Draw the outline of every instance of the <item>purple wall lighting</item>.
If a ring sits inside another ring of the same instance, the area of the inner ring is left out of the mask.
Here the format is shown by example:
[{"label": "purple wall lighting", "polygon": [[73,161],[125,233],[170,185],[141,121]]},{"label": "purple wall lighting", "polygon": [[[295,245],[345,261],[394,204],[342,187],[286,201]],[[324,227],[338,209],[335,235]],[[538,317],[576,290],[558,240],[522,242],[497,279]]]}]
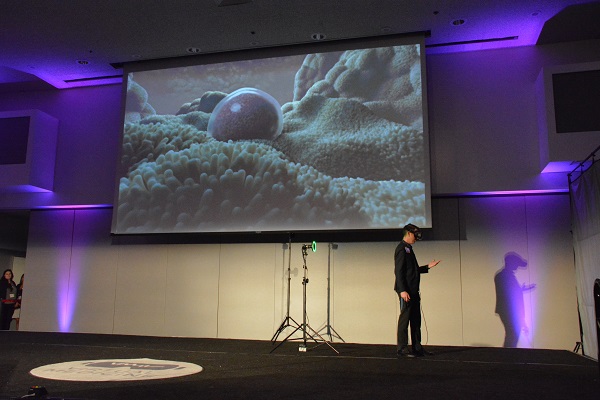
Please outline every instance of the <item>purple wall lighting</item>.
[{"label": "purple wall lighting", "polygon": [[568,193],[568,188],[560,189],[550,189],[534,190],[536,189],[528,190],[499,191],[473,192],[468,192],[464,193],[465,196],[472,197],[476,197],[483,196],[481,197],[504,196],[513,196],[532,195],[547,194],[564,193]]},{"label": "purple wall lighting", "polygon": [[78,210],[101,209],[109,209],[113,207],[112,204],[87,204],[83,205],[53,205],[34,207],[37,209],[44,210],[42,209],[51,210]]},{"label": "purple wall lighting", "polygon": [[94,257],[90,255],[90,249],[98,245],[99,241],[110,242],[106,235],[109,230],[110,224],[110,210],[91,208],[84,209],[76,207],[70,210],[56,211],[52,213],[60,216],[60,224],[63,230],[60,254],[58,262],[61,273],[57,275],[56,287],[63,289],[57,291],[57,315],[60,332],[67,332],[77,331],[82,319],[91,318],[77,309],[81,306],[85,308],[87,298],[86,285],[98,285],[97,279],[90,281],[90,271],[95,268]]},{"label": "purple wall lighting", "polygon": [[588,168],[591,163],[590,162],[579,165],[581,163],[574,161],[552,161],[554,162],[549,162],[546,166],[542,171],[542,173],[548,173],[565,172],[569,173],[575,170],[578,166],[584,170]]},{"label": "purple wall lighting", "polygon": [[58,120],[53,117],[38,110],[21,110],[17,111],[0,112],[0,161],[0,192],[47,192],[53,190],[58,128]]},{"label": "purple wall lighting", "polygon": [[[79,295],[81,260],[73,253],[73,249],[72,247],[69,261],[70,265],[66,290],[62,291],[63,295],[61,299],[57,302],[59,309],[58,311],[60,332],[70,332],[73,316],[74,315]],[[59,287],[66,282],[58,282]]]}]

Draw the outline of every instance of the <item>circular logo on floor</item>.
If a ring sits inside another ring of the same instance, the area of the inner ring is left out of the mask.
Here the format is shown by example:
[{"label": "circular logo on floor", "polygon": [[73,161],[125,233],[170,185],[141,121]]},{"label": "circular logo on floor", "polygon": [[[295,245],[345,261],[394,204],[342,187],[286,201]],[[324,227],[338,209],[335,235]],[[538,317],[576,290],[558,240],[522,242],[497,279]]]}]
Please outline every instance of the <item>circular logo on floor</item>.
[{"label": "circular logo on floor", "polygon": [[55,380],[76,381],[127,381],[161,379],[178,377],[198,373],[204,369],[200,366],[191,363],[142,358],[138,359],[117,359],[74,361],[47,365],[36,368],[29,372],[37,377]]}]

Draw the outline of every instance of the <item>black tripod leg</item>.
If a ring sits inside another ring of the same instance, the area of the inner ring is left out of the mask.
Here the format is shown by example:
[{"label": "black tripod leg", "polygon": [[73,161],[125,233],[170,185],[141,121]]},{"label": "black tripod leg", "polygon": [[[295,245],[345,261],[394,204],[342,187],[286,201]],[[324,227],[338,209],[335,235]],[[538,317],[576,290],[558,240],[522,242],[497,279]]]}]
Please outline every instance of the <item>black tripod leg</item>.
[{"label": "black tripod leg", "polygon": [[295,333],[302,328],[299,326],[296,328],[284,339],[276,346],[269,352],[271,353],[281,346],[284,343]]}]

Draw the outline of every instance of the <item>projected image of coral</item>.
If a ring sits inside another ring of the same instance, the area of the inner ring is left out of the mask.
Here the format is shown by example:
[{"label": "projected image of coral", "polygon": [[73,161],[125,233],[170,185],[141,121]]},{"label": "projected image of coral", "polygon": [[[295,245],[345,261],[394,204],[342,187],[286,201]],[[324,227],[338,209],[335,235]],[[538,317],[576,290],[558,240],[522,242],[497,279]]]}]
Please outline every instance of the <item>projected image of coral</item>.
[{"label": "projected image of coral", "polygon": [[113,223],[113,234],[157,233],[396,229],[409,222],[429,228],[429,174],[428,143],[424,126],[424,102],[422,90],[422,59],[419,44],[406,45],[267,58],[128,73],[120,179]]}]

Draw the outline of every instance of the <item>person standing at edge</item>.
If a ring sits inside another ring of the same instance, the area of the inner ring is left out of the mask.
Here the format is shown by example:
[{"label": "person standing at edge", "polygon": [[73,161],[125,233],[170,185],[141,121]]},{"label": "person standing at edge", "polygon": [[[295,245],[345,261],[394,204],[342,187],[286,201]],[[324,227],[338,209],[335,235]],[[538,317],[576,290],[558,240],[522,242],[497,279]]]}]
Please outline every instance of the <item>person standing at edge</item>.
[{"label": "person standing at edge", "polygon": [[7,268],[0,279],[0,299],[1,303],[0,314],[0,330],[10,330],[10,326],[14,310],[15,304],[17,301],[17,286],[13,280],[13,271]]},{"label": "person standing at edge", "polygon": [[[394,256],[395,266],[395,283],[394,290],[398,293],[400,304],[400,315],[398,320],[397,341],[397,353],[399,357],[421,357],[432,353],[425,351],[421,344],[421,332],[420,287],[420,274],[426,273],[432,268],[439,264],[440,260],[435,260],[424,266],[419,266],[412,248],[413,243],[422,238],[422,233],[419,227],[408,223],[403,229],[403,238],[396,248]],[[410,323],[412,353],[408,348],[408,327]]]}]

